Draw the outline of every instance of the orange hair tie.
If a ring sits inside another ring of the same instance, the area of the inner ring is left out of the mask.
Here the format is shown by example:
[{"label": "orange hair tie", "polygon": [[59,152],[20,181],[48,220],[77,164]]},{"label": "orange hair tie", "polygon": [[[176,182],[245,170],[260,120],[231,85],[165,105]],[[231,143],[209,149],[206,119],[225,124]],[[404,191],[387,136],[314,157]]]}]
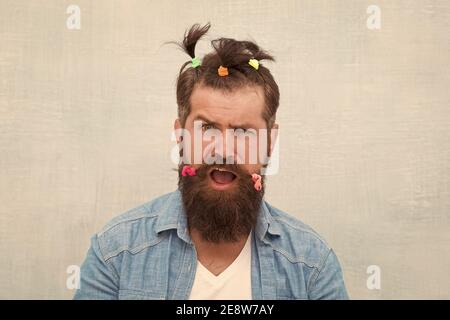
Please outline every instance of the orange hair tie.
[{"label": "orange hair tie", "polygon": [[230,73],[228,73],[228,68],[221,66],[218,68],[218,72],[219,76],[226,76]]}]

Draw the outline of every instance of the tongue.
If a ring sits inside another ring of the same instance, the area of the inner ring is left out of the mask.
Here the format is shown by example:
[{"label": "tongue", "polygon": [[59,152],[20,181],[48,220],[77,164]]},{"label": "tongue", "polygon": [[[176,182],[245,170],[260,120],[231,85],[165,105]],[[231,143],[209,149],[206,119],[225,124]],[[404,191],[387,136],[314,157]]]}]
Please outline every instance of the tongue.
[{"label": "tongue", "polygon": [[212,173],[212,178],[213,178],[215,182],[222,184],[226,184],[230,183],[234,180],[235,176],[233,173],[227,171],[223,171],[215,170]]}]

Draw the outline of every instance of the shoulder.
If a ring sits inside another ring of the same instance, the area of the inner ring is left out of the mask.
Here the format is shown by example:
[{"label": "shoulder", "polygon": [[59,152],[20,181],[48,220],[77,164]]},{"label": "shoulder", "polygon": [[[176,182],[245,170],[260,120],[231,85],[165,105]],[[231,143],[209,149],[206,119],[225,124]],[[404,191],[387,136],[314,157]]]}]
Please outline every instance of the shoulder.
[{"label": "shoulder", "polygon": [[131,209],[115,217],[105,224],[105,226],[95,235],[97,239],[104,260],[107,260],[118,255],[125,250],[131,253],[136,253],[144,249],[157,243],[161,240],[154,230],[155,223],[174,192],[170,192]]},{"label": "shoulder", "polygon": [[312,268],[320,269],[332,250],[324,238],[320,235],[311,227],[292,215],[285,212],[265,202],[270,215],[271,222],[274,226],[274,229],[278,231],[279,235],[275,237],[271,237],[271,244],[274,250],[280,254],[291,263],[300,263]]}]

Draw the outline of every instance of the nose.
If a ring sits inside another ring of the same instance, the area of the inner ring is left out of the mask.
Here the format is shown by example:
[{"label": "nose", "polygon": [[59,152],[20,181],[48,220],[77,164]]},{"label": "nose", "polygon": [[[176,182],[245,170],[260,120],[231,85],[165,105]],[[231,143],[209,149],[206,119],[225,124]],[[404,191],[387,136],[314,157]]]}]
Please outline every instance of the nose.
[{"label": "nose", "polygon": [[[233,130],[225,130],[220,131],[221,135],[214,135],[213,139],[208,138],[204,142],[203,156],[205,161],[210,164],[214,161],[218,164],[222,163],[233,164],[244,164],[248,162],[248,157],[246,153],[250,143],[241,135],[235,135]],[[207,157],[209,161],[206,161]]]},{"label": "nose", "polygon": [[224,157],[225,160],[227,160],[229,161],[225,163],[232,163],[234,164],[236,160],[235,155],[235,150],[233,141],[229,141],[229,137],[227,137],[228,132],[227,131],[223,131],[225,132],[222,132],[222,141]]}]

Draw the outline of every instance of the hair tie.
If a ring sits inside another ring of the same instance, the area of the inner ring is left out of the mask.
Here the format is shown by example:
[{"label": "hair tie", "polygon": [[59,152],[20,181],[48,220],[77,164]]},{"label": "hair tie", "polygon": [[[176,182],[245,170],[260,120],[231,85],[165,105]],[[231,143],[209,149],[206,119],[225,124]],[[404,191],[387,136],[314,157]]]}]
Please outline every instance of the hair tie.
[{"label": "hair tie", "polygon": [[219,76],[227,76],[229,74],[228,69],[228,68],[221,66],[218,68],[218,72]]},{"label": "hair tie", "polygon": [[196,169],[193,167],[188,165],[184,165],[183,169],[182,170],[182,176],[187,176],[187,175],[191,176],[195,176],[196,174]]},{"label": "hair tie", "polygon": [[201,65],[201,64],[200,60],[196,57],[192,58],[192,67],[195,68]]},{"label": "hair tie", "polygon": [[262,188],[261,176],[259,174],[253,173],[252,176],[252,180],[254,183],[254,188],[258,191],[260,191]]},{"label": "hair tie", "polygon": [[259,61],[255,59],[250,59],[248,63],[255,69],[258,70],[259,66]]}]

